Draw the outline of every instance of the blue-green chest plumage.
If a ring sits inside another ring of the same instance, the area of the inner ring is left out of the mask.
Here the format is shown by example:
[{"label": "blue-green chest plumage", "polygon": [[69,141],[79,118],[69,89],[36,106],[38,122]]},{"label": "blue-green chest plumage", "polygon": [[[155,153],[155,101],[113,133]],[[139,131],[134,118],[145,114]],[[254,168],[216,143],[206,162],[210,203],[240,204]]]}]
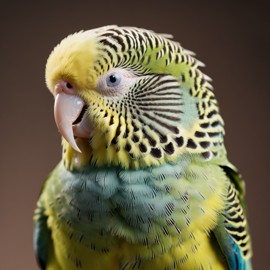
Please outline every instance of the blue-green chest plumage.
[{"label": "blue-green chest plumage", "polygon": [[[142,170],[122,170],[116,167],[108,168],[89,167],[84,171],[75,173],[66,170],[61,163],[48,181],[46,188],[47,195],[44,199],[49,207],[48,213],[49,217],[48,223],[54,232],[53,236],[56,244],[66,243],[60,248],[68,260],[74,258],[71,254],[75,252],[69,244],[78,243],[90,251],[105,252],[109,253],[116,250],[119,257],[122,252],[119,247],[124,243],[133,248],[137,246],[137,250],[133,255],[133,260],[122,257],[123,261],[128,260],[133,261],[136,256],[146,261],[152,260],[180,245],[185,247],[179,255],[186,258],[201,254],[200,243],[207,234],[217,223],[218,212],[223,206],[223,194],[226,187],[226,177],[222,170],[214,165],[207,165],[202,171],[200,164],[191,160],[189,156],[184,156],[177,165],[165,165],[160,167]],[[166,267],[169,267],[181,258],[171,258]],[[183,260],[183,266],[188,262],[195,265],[194,259]],[[84,264],[84,259],[80,258],[81,264]]]}]

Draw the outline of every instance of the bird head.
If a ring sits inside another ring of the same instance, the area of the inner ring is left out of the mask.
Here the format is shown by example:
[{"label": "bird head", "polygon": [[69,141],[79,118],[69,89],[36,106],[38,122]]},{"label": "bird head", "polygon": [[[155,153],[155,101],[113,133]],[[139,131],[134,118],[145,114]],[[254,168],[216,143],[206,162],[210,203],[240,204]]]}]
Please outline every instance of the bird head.
[{"label": "bird head", "polygon": [[198,68],[203,65],[193,57],[191,52],[182,48],[179,43],[172,41],[170,36],[132,27],[107,26],[87,31],[82,31],[69,36],[63,40],[54,49],[48,59],[46,67],[46,82],[49,89],[55,97],[54,113],[57,126],[63,138],[64,158],[70,169],[86,165],[90,162],[99,166],[110,165],[121,166],[127,168],[139,168],[158,165],[167,162],[176,162],[179,157],[187,153],[197,155],[206,160],[210,159],[216,154],[215,147],[223,141],[223,124],[209,80]]}]

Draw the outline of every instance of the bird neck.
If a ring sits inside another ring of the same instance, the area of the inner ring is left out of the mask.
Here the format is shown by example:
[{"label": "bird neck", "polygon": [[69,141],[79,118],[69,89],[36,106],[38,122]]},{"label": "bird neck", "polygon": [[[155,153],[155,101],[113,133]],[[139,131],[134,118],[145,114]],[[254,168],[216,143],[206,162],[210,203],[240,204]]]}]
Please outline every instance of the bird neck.
[{"label": "bird neck", "polygon": [[92,154],[92,150],[89,143],[87,139],[82,139],[76,138],[76,142],[81,151],[81,153],[80,153],[73,149],[67,141],[63,138],[62,139],[62,158],[63,164],[67,170],[72,171],[80,171],[88,165],[90,161]]}]

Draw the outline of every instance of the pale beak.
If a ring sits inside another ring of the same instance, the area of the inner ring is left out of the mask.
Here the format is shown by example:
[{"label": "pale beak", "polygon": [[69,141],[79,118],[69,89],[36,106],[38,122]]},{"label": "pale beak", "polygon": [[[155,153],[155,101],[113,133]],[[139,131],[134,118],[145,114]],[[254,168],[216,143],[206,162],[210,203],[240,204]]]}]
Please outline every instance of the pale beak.
[{"label": "pale beak", "polygon": [[55,88],[55,94],[56,92],[54,107],[54,113],[55,121],[59,131],[66,141],[71,145],[73,149],[81,153],[81,151],[77,145],[75,137],[84,138],[89,138],[90,130],[90,124],[87,115],[86,110],[87,108],[85,102],[78,96],[74,90],[70,89],[66,89],[65,85],[62,80]]}]

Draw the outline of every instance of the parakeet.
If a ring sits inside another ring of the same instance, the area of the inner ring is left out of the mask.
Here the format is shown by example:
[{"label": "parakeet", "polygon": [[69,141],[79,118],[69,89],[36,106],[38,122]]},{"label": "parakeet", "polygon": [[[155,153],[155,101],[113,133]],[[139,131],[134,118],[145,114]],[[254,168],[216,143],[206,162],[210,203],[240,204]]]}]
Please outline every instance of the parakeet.
[{"label": "parakeet", "polygon": [[120,27],[112,25],[75,33],[62,40],[51,52],[46,65],[46,84],[55,98],[54,111],[56,124],[61,135],[63,148],[62,159],[47,179],[42,189],[34,216],[34,247],[41,270],[128,270],[132,269],[147,270],[151,269],[160,270],[251,270],[251,245],[246,216],[244,183],[236,169],[228,160],[224,143],[224,124],[211,84],[211,79],[202,72],[203,63],[195,59],[194,53],[185,49],[169,35],[134,27]]}]

